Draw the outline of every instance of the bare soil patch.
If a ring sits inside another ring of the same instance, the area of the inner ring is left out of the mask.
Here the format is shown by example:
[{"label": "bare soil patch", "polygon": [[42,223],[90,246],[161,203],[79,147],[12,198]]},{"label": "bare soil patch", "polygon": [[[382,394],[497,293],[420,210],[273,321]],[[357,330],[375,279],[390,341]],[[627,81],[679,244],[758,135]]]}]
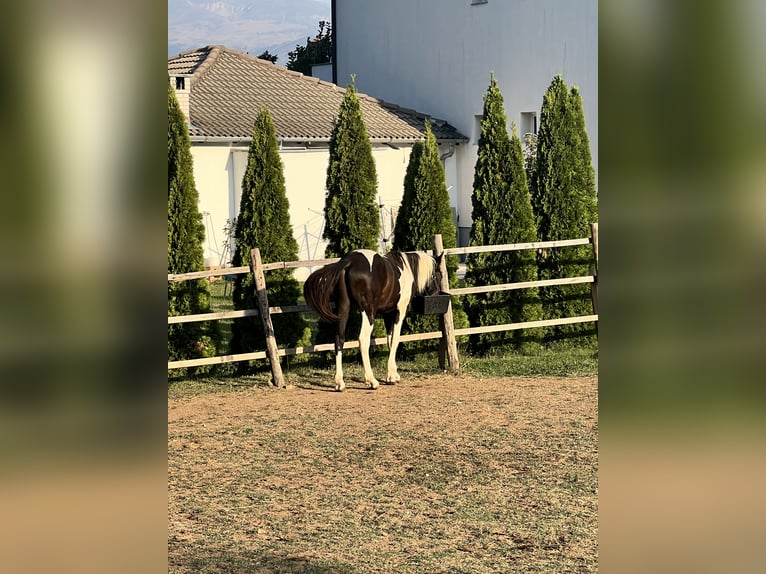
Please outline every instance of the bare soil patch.
[{"label": "bare soil patch", "polygon": [[331,392],[332,374],[327,375],[327,385],[310,382],[288,391],[258,387],[168,400],[169,563],[171,572],[429,573],[528,572],[595,572],[597,568],[597,378],[477,378],[442,375],[422,377],[369,392],[361,381],[348,380],[346,393]]}]

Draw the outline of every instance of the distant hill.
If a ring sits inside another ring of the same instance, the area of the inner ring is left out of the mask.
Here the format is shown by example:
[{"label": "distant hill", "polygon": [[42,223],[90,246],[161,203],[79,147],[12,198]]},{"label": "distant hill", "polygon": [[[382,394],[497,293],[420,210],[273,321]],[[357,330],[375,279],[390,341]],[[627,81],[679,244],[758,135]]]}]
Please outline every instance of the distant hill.
[{"label": "distant hill", "polygon": [[287,62],[287,53],[293,50],[297,44],[304,45],[307,37],[313,37],[317,34],[320,20],[330,21],[330,0],[230,0],[216,1],[194,0],[168,0],[168,56],[175,55],[181,52],[209,45],[219,44],[257,56],[265,50],[278,56],[277,64],[284,66]]}]

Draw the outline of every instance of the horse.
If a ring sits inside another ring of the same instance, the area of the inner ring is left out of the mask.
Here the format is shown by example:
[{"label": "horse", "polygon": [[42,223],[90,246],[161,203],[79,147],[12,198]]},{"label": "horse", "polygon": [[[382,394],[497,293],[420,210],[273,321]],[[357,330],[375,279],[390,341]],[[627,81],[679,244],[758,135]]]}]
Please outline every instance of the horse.
[{"label": "horse", "polygon": [[[395,360],[395,355],[400,339],[402,322],[413,295],[431,295],[439,291],[441,280],[440,264],[442,255],[435,257],[425,252],[411,252],[391,251],[383,255],[367,249],[350,251],[337,262],[326,265],[310,274],[304,284],[303,291],[307,305],[326,321],[337,323],[335,342],[336,367],[335,390],[342,391],[346,388],[343,377],[342,358],[346,327],[352,304],[361,311],[362,321],[359,337],[359,343],[364,371],[365,381],[372,390],[377,389],[379,385],[370,366],[369,347],[375,316],[382,316],[386,328],[389,350],[386,383],[393,384],[400,381]],[[331,299],[335,300],[336,310],[331,308]]]}]

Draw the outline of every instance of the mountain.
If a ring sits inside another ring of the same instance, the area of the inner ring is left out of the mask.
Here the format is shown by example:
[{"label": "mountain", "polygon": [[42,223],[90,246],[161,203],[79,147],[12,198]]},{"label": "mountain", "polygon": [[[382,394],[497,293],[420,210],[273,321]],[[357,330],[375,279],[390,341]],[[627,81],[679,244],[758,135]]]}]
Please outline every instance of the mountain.
[{"label": "mountain", "polygon": [[278,56],[277,63],[283,66],[287,64],[287,53],[293,50],[297,44],[304,45],[307,37],[313,37],[318,33],[320,20],[329,21],[331,11],[330,0],[228,0],[216,1],[194,0],[168,0],[168,55],[175,55],[181,52],[209,45],[221,44],[256,56],[266,50]]}]

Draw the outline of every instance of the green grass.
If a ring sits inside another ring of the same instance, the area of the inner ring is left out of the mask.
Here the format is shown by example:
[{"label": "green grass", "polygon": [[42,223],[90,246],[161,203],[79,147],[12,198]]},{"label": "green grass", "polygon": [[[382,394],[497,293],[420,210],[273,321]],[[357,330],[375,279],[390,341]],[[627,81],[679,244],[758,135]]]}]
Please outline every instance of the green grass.
[{"label": "green grass", "polygon": [[[546,350],[534,355],[507,354],[487,357],[477,357],[466,354],[464,349],[459,349],[461,374],[474,378],[519,377],[569,377],[598,375],[598,351],[591,349]],[[258,386],[267,385],[271,377],[271,373],[268,361],[262,360],[253,374],[245,376],[235,376],[232,365],[221,365],[217,374],[200,377],[189,377],[172,381],[169,385],[169,397],[174,398],[224,391],[236,392]],[[321,353],[296,361],[295,357],[282,359],[281,366],[287,383],[299,386],[307,384],[321,385],[332,379],[335,368],[331,353]],[[398,370],[404,382],[440,373],[436,352],[428,352],[411,359],[397,360]],[[344,371],[347,380],[363,380],[363,373],[358,350],[344,352]],[[380,381],[386,374],[387,349],[383,347],[374,352],[371,360],[374,372]]]}]

